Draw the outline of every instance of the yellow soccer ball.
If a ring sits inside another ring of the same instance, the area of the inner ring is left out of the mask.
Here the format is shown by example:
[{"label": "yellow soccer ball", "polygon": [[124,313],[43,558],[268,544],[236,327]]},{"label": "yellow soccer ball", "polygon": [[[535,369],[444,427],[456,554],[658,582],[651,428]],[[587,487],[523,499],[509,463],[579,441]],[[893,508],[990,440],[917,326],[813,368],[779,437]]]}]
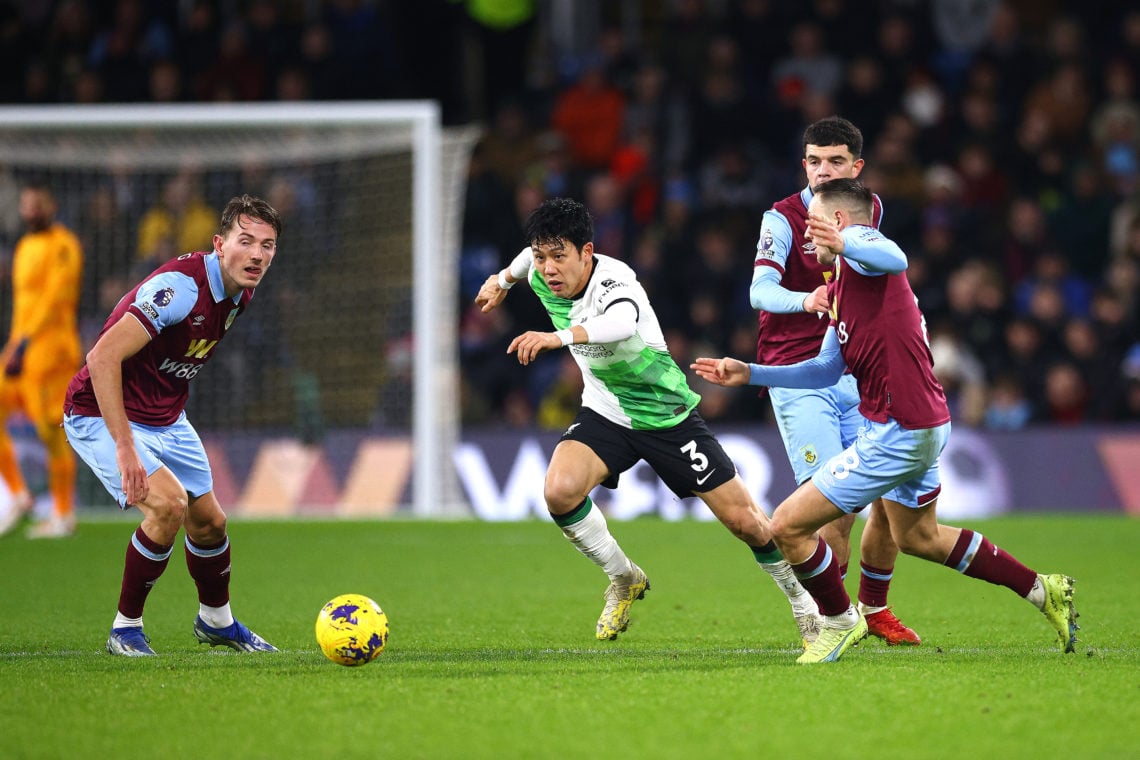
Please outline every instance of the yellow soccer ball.
[{"label": "yellow soccer ball", "polygon": [[323,653],[332,661],[345,666],[363,665],[371,661],[383,651],[389,635],[389,622],[387,616],[375,601],[366,596],[355,594],[344,594],[334,598],[323,606],[317,618],[315,628],[316,639]]}]

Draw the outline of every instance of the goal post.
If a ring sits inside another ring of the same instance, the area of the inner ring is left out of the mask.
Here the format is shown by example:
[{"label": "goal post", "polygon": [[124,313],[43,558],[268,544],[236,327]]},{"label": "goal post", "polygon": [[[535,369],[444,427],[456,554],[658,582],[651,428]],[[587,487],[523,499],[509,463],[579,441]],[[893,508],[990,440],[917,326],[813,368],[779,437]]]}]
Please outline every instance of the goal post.
[{"label": "goal post", "polygon": [[[412,444],[410,510],[419,517],[470,515],[458,485],[452,456],[459,439],[457,320],[458,256],[466,167],[475,135],[472,129],[442,129],[438,104],[431,101],[0,107],[0,199],[9,199],[24,180],[46,181],[60,200],[60,220],[76,231],[88,250],[81,319],[90,340],[118,296],[157,262],[190,250],[210,250],[200,220],[217,215],[227,199],[244,191],[286,204],[280,254],[248,316],[245,351],[223,351],[192,384],[191,417],[199,429],[236,433],[294,434],[311,441],[336,428],[365,428],[379,436],[406,437]],[[0,248],[6,258],[19,232],[0,209]],[[4,320],[10,312],[10,291],[0,301]]]}]

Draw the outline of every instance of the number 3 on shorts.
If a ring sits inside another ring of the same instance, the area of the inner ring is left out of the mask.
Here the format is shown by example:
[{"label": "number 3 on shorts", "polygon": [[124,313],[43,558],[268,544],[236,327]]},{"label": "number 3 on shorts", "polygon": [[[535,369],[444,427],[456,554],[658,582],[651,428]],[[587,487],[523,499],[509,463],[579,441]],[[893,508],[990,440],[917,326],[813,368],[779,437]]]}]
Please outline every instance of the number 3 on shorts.
[{"label": "number 3 on shorts", "polygon": [[692,461],[691,468],[696,472],[700,473],[707,469],[709,462],[708,457],[696,450],[697,445],[695,440],[691,440],[679,449],[688,455]]},{"label": "number 3 on shorts", "polygon": [[843,480],[847,478],[852,470],[858,469],[860,462],[858,455],[852,450],[848,450],[832,458],[828,464],[831,475],[837,480]]}]

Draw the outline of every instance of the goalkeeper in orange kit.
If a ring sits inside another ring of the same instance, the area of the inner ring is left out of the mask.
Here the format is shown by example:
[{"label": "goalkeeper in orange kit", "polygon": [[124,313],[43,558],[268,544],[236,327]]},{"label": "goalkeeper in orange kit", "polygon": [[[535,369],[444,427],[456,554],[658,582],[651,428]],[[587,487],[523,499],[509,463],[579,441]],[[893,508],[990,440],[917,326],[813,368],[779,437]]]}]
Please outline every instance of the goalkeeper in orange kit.
[{"label": "goalkeeper in orange kit", "polygon": [[28,528],[30,538],[61,537],[75,532],[74,497],[77,464],[62,427],[63,405],[68,383],[81,364],[81,344],[76,321],[83,259],[81,246],[75,234],[54,219],[58,207],[50,190],[42,185],[28,185],[20,193],[19,212],[27,231],[17,243],[12,262],[13,313],[9,339],[0,354],[0,473],[12,495],[12,506],[0,522],[0,533],[8,532],[29,512],[33,502],[20,468],[6,422],[11,413],[20,409],[30,420],[47,451],[47,482],[54,506],[51,517]]}]

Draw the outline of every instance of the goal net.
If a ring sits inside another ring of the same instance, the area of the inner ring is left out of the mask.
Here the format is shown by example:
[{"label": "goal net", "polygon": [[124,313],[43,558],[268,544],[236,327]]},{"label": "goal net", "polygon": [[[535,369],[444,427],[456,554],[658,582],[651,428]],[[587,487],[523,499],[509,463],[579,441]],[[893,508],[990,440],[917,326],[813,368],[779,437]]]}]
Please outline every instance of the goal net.
[{"label": "goal net", "polygon": [[[160,263],[190,250],[210,250],[221,208],[232,196],[247,193],[265,198],[283,214],[284,228],[274,264],[240,325],[241,331],[194,380],[188,415],[205,439],[292,440],[335,460],[335,449],[325,445],[331,434],[362,430],[376,440],[403,440],[410,473],[398,505],[425,516],[464,513],[450,455],[458,439],[456,326],[458,250],[466,166],[474,136],[470,130],[441,130],[437,106],[429,102],[0,108],[0,271],[7,276],[12,248],[21,231],[15,204],[19,187],[28,180],[48,184],[60,204],[59,220],[79,234],[86,258],[79,313],[85,343],[89,348],[118,297]],[[10,282],[0,288],[0,314],[6,336],[11,308]],[[383,469],[383,457],[368,466]]]}]

